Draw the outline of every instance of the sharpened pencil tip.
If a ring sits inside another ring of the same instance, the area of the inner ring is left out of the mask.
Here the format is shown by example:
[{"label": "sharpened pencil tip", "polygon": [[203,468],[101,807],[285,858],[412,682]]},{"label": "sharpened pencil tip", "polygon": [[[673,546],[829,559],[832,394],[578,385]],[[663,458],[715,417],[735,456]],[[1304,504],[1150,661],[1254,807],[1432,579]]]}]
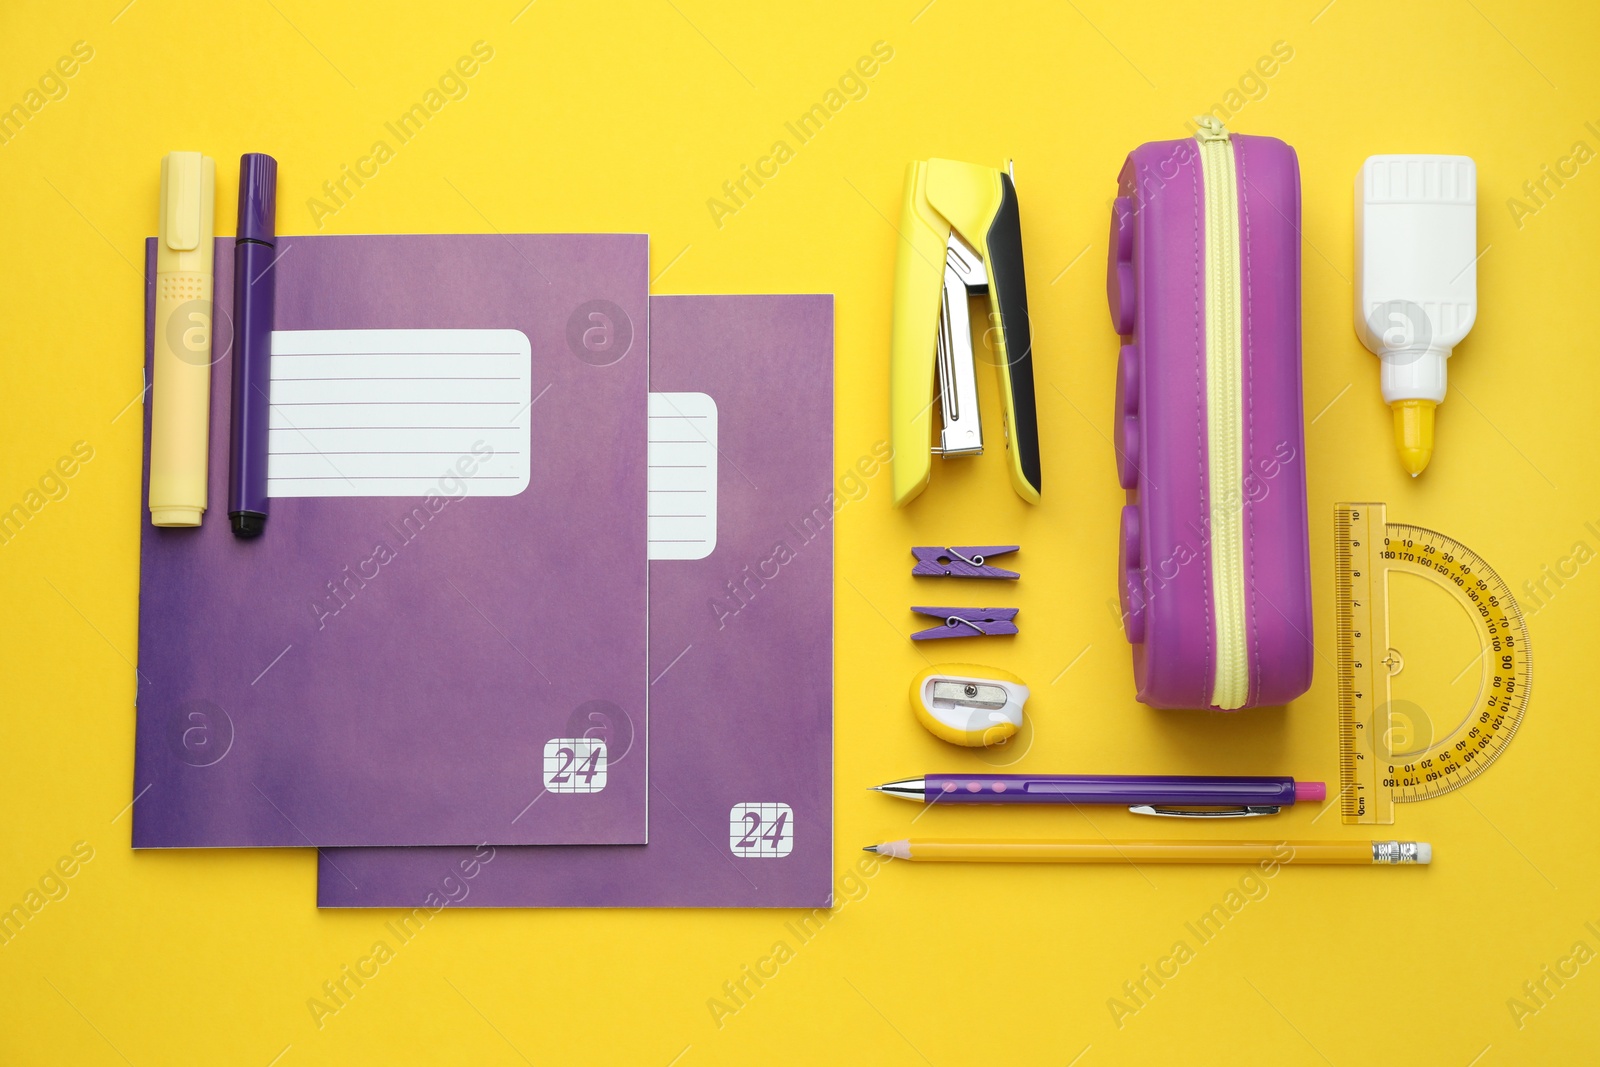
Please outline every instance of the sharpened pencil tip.
[{"label": "sharpened pencil tip", "polygon": [[877,846],[871,845],[862,847],[862,851],[869,852],[877,852]]}]

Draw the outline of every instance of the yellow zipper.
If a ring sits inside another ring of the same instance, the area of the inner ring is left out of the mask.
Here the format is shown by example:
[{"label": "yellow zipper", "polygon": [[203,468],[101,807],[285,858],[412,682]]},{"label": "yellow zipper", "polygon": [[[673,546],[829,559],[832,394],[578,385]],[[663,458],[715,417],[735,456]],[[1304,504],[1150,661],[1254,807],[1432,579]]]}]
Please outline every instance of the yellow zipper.
[{"label": "yellow zipper", "polygon": [[1197,133],[1205,196],[1205,319],[1210,548],[1216,642],[1216,664],[1211,704],[1225,710],[1240,708],[1249,697],[1249,665],[1245,617],[1243,529],[1242,290],[1240,279],[1240,237],[1235,155],[1227,130],[1212,116],[1197,119]]}]

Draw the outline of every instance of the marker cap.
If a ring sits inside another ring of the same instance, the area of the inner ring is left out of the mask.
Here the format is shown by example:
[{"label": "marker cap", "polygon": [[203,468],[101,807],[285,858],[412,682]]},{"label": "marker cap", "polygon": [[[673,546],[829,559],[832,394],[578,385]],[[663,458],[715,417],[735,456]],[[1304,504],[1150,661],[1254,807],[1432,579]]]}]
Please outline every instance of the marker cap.
[{"label": "marker cap", "polygon": [[210,275],[212,269],[214,192],[215,181],[214,162],[200,152],[171,152],[162,159],[158,232],[157,273],[188,272]]},{"label": "marker cap", "polygon": [[239,210],[237,236],[239,240],[250,240],[268,244],[275,244],[275,215],[277,164],[273,157],[259,153],[247,153],[240,157]]}]

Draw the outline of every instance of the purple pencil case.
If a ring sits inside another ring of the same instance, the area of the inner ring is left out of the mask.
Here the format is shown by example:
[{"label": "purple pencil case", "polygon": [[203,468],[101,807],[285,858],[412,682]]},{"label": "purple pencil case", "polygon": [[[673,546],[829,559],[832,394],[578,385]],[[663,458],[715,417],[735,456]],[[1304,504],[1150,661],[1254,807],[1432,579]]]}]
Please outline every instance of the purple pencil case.
[{"label": "purple pencil case", "polygon": [[1123,340],[1118,361],[1115,422],[1118,475],[1127,495],[1120,530],[1121,613],[1132,648],[1137,699],[1153,707],[1231,709],[1287,703],[1310,688],[1313,658],[1301,371],[1300,175],[1294,150],[1275,138],[1233,135],[1207,116],[1192,139],[1145,143],[1126,157],[1113,207],[1107,281],[1112,322]]}]

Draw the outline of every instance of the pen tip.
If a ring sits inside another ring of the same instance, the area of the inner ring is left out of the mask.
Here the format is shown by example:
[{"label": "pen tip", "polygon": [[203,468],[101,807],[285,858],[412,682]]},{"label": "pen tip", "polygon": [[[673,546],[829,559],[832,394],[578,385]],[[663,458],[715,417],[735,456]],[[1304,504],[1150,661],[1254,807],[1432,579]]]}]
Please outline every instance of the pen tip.
[{"label": "pen tip", "polygon": [[862,851],[867,852],[877,852],[877,846],[871,845],[862,847]]}]

